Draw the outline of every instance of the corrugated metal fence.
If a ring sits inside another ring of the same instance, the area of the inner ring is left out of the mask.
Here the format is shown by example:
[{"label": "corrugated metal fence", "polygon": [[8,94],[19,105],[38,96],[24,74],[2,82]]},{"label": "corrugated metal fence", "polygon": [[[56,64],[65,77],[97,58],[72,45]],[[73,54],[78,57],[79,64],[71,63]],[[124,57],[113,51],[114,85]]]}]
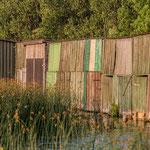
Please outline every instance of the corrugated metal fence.
[{"label": "corrugated metal fence", "polygon": [[0,40],[0,78],[14,78],[15,76],[15,42],[11,41],[4,40]]}]

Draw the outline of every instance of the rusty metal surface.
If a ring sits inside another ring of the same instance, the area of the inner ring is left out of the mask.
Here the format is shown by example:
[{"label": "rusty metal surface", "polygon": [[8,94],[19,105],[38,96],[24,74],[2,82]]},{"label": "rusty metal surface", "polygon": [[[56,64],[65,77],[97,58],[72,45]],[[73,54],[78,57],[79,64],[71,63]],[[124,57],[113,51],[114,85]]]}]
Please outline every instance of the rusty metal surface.
[{"label": "rusty metal surface", "polygon": [[101,98],[101,72],[87,72],[87,110],[96,111],[100,110]]}]

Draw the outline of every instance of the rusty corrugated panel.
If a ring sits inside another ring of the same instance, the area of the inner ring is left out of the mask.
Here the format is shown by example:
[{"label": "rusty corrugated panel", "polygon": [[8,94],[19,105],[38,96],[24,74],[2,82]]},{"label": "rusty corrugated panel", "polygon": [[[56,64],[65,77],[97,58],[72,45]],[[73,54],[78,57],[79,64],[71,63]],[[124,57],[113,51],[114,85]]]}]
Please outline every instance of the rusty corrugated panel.
[{"label": "rusty corrugated panel", "polygon": [[102,82],[101,86],[102,92],[101,90],[102,94],[102,108],[101,106],[102,110],[102,111],[106,112],[110,112],[111,110],[111,106],[113,103],[113,76],[108,76],[102,75]]},{"label": "rusty corrugated panel", "polygon": [[3,40],[1,41],[0,42],[0,78],[14,78],[15,74],[15,48],[14,50],[15,46],[15,43],[13,42]]},{"label": "rusty corrugated panel", "polygon": [[132,97],[132,89],[131,85],[132,81],[132,76],[118,76],[118,98],[119,112],[122,114],[127,113],[131,113]]},{"label": "rusty corrugated panel", "polygon": [[148,75],[148,79],[147,88],[147,93],[146,106],[146,118],[149,119],[150,119],[150,75]]},{"label": "rusty corrugated panel", "polygon": [[114,74],[115,67],[116,53],[116,40],[112,39],[104,39],[103,41],[102,56],[102,73],[112,75]]},{"label": "rusty corrugated panel", "polygon": [[96,111],[100,110],[101,96],[100,98],[101,92],[101,72],[87,72],[87,109],[93,111],[95,110]]},{"label": "rusty corrugated panel", "polygon": [[116,58],[115,69],[114,74],[119,75],[131,75],[132,73],[132,39],[117,39],[116,42]]},{"label": "rusty corrugated panel", "polygon": [[149,74],[150,72],[150,58],[149,60],[150,56],[150,35],[145,35],[143,36],[138,36],[133,38],[134,43],[133,48],[134,46],[133,53],[133,74],[141,74],[141,75],[145,74]]},{"label": "rusty corrugated panel", "polygon": [[26,77],[26,81],[29,82],[33,82],[33,73],[34,65],[33,67],[34,63],[34,60],[32,59],[27,59],[26,62],[26,70],[27,72]]},{"label": "rusty corrugated panel", "polygon": [[133,76],[132,83],[132,111],[135,112],[141,112],[145,113],[146,109],[146,103],[147,87],[147,76]]},{"label": "rusty corrugated panel", "polygon": [[35,59],[35,80],[33,80],[39,84],[39,85],[43,86],[43,72],[44,74],[43,69],[43,59]]}]

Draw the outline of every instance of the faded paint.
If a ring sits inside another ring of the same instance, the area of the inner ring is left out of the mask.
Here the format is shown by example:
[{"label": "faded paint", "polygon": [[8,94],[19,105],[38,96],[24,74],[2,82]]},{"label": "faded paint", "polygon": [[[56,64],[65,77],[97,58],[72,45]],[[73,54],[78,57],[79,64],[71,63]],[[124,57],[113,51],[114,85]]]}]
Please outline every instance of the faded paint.
[{"label": "faded paint", "polygon": [[114,74],[119,75],[131,75],[132,73],[132,39],[117,39],[116,42],[116,58],[115,69]]},{"label": "faded paint", "polygon": [[90,52],[90,40],[85,40],[85,47],[84,60],[84,71],[89,71],[89,66]]},{"label": "faded paint", "polygon": [[101,39],[97,39],[96,41],[95,54],[95,60],[94,71],[101,71],[101,58],[102,44],[102,40]]},{"label": "faded paint", "polygon": [[50,44],[49,55],[48,70],[49,71],[58,71],[59,70],[60,56],[61,43],[52,43]]}]

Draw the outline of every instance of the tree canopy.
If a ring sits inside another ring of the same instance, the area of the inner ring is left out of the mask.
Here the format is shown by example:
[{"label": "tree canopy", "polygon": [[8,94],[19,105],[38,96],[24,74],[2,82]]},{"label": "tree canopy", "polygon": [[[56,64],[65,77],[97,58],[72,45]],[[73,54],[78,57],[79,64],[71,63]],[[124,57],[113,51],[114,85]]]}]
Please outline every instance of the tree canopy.
[{"label": "tree canopy", "polygon": [[140,33],[146,32],[150,32],[150,0],[0,0],[0,39],[24,40],[44,38],[60,40],[65,39],[69,39],[95,37],[114,37],[127,36]]}]

